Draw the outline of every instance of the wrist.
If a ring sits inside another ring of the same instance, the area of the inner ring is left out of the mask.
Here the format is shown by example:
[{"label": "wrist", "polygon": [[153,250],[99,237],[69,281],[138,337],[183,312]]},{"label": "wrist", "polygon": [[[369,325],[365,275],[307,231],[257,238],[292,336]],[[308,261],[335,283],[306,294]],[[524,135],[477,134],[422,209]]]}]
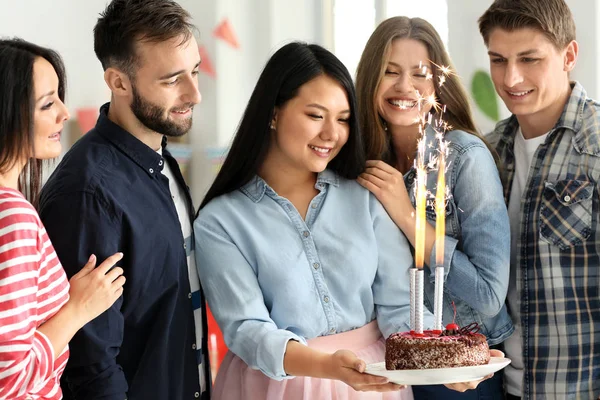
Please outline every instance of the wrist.
[{"label": "wrist", "polygon": [[59,314],[76,326],[77,326],[77,330],[81,328],[88,323],[90,319],[86,317],[84,310],[79,306],[70,298],[64,306],[59,310]]}]

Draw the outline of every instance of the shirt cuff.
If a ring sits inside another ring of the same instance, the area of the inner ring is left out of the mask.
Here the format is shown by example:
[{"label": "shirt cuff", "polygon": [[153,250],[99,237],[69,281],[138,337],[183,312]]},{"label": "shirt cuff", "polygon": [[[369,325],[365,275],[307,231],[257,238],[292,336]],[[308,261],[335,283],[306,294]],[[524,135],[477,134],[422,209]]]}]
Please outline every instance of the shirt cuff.
[{"label": "shirt cuff", "polygon": [[[458,244],[458,240],[448,236],[444,236],[444,257],[443,261],[444,273],[444,282],[446,281],[451,268],[451,262],[455,251]],[[436,241],[431,252],[429,267],[430,277],[430,282],[433,283],[435,282],[436,254]]]},{"label": "shirt cuff", "polygon": [[[33,349],[39,361],[37,375],[39,384],[44,385],[46,381],[50,378],[54,371],[54,364],[55,356],[52,344],[47,336],[41,332],[36,330],[34,334],[33,343]],[[37,385],[34,385],[33,390],[35,393]]]},{"label": "shirt cuff", "polygon": [[279,329],[269,333],[262,342],[257,351],[257,364],[260,370],[271,379],[279,380],[294,378],[290,375],[287,375],[284,369],[284,358],[288,342],[293,339],[304,345],[308,345],[305,339],[287,330]]}]

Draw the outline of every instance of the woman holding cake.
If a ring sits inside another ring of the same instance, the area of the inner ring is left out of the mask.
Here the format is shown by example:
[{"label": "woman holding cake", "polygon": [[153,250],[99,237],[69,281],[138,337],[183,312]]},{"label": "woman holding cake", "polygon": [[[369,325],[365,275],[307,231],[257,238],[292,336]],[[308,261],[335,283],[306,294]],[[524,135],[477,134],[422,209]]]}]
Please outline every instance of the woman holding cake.
[{"label": "woman holding cake", "polygon": [[[252,94],[224,164],[202,203],[194,225],[197,266],[209,305],[230,349],[217,375],[213,395],[213,399],[412,399],[412,392],[378,377],[364,374],[365,363],[384,361],[384,343],[381,336],[409,329],[409,269],[413,263],[408,242],[374,196],[355,182],[355,178],[364,170],[364,152],[358,127],[355,92],[349,72],[335,56],[320,46],[293,42],[279,49],[267,63]],[[425,326],[432,326],[432,314],[425,313]]]},{"label": "woman holding cake", "polygon": [[[512,334],[513,328],[505,306],[509,276],[510,236],[509,223],[498,171],[488,146],[476,132],[467,95],[457,76],[441,69],[452,65],[438,33],[428,22],[420,18],[394,17],[381,23],[368,40],[357,69],[356,81],[359,117],[368,160],[366,169],[357,181],[373,193],[382,203],[390,216],[414,246],[416,228],[414,191],[415,177],[414,165],[421,128],[424,132],[426,162],[435,158],[438,142],[431,121],[442,120],[450,126],[444,136],[449,148],[446,160],[445,180],[447,184],[446,229],[443,263],[445,280],[443,310],[444,325],[455,321],[460,327],[476,322],[492,347],[499,344]],[[492,378],[479,384],[476,391],[458,393],[441,386],[417,386],[413,388],[415,399],[436,398],[464,399],[503,398],[501,373]],[[425,272],[431,276],[425,280],[425,303],[431,310],[434,302],[434,272],[436,264],[435,231],[435,208],[428,204],[426,212]],[[438,171],[430,165],[427,172],[427,190],[433,198],[437,192]],[[419,99],[431,99],[432,94],[441,106],[436,108],[431,100],[423,102]],[[417,122],[422,114],[433,114],[425,119],[429,124]]]}]

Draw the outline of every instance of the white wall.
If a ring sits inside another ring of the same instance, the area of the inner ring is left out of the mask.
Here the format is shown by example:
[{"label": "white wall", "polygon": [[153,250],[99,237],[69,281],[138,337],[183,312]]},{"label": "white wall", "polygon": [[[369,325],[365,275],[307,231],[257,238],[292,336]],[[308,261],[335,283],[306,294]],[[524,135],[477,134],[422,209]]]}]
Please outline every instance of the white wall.
[{"label": "white wall", "polygon": [[[259,74],[271,53],[287,41],[295,39],[313,42],[322,42],[321,14],[321,0],[309,0],[293,2],[274,0],[177,0],[181,5],[190,12],[200,31],[200,43],[206,46],[216,71],[216,79],[201,74],[199,84],[203,99],[195,111],[193,128],[189,135],[193,148],[190,185],[196,205],[214,177],[214,168],[207,158],[204,151],[207,146],[228,146]],[[93,28],[100,12],[105,8],[109,0],[0,0],[0,36],[17,36],[37,44],[53,48],[61,54],[65,62],[68,80],[67,104],[74,120],[76,108],[97,107],[110,99],[110,93],[103,80],[102,68],[93,51]],[[226,17],[230,19],[241,45],[241,49],[235,49],[213,37],[213,29]],[[69,126],[66,127],[64,137],[69,137]]]}]

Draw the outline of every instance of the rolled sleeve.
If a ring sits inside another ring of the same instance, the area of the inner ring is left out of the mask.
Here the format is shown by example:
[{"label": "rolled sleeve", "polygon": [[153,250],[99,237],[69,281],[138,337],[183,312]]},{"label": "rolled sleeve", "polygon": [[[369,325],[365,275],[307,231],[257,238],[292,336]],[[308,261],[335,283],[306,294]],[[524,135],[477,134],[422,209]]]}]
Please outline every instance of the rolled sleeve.
[{"label": "rolled sleeve", "polygon": [[209,306],[224,336],[225,341],[230,350],[244,361],[250,368],[259,370],[270,378],[277,380],[289,378],[284,369],[284,358],[288,341],[294,340],[306,345],[306,340],[290,331],[279,329],[269,315],[254,269],[238,248],[223,230],[202,220],[202,212],[194,224],[194,231],[196,243],[196,260],[198,272]]},{"label": "rolled sleeve", "polygon": [[[117,218],[113,212],[107,211],[106,207],[93,195],[82,192],[78,194],[67,194],[48,199],[42,197],[40,204],[40,215],[59,258],[69,278],[76,274],[86,263],[91,254],[96,254],[98,266],[104,259],[118,251],[122,251],[120,240],[120,231]],[[79,330],[70,343],[70,357],[63,376],[76,399],[122,400],[126,398],[128,387],[123,371],[116,359],[119,353],[123,338],[124,326],[124,319],[121,311],[122,297],[106,311]],[[128,273],[126,257],[118,264]]]},{"label": "rolled sleeve", "polygon": [[[373,225],[378,255],[378,266],[376,276],[372,287],[379,328],[386,339],[392,333],[410,330],[410,269],[413,265],[413,259],[408,241],[397,226],[390,218],[383,207],[375,198],[371,195],[371,213],[373,217]],[[423,325],[426,329],[433,326],[433,316],[424,306]]]}]

